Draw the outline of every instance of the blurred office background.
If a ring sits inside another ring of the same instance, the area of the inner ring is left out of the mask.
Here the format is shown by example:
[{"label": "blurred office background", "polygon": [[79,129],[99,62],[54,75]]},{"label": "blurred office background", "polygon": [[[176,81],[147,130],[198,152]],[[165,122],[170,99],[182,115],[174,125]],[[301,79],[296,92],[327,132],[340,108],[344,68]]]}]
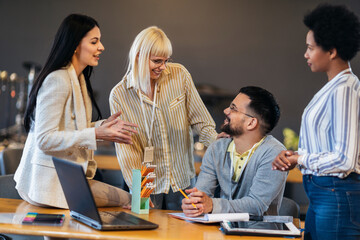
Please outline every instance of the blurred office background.
[{"label": "blurred office background", "polygon": [[[20,93],[26,94],[26,84],[22,86],[33,73],[38,73],[37,67],[43,65],[48,55],[56,31],[63,19],[70,13],[82,13],[93,17],[99,22],[105,51],[101,56],[99,65],[95,70],[92,80],[93,88],[96,93],[97,100],[104,116],[110,115],[108,99],[111,88],[121,80],[126,70],[128,51],[135,36],[143,29],[152,25],[156,25],[163,29],[173,43],[173,60],[184,65],[189,71],[203,99],[216,122],[218,130],[224,119],[223,110],[230,102],[240,88],[249,85],[261,86],[274,94],[280,104],[282,116],[278,125],[273,131],[273,135],[282,141],[282,130],[287,127],[299,132],[302,111],[312,97],[327,81],[325,74],[311,72],[304,58],[306,29],[302,22],[304,14],[321,3],[344,4],[360,16],[360,0],[329,1],[311,0],[152,0],[61,0],[0,0],[0,72],[0,129],[1,141],[16,134],[15,141],[23,142],[25,138],[16,126],[16,120],[20,124],[24,98]],[[360,55],[352,61],[352,67],[355,74],[360,75]]]},{"label": "blurred office background", "polygon": [[[203,97],[219,128],[223,120],[222,108],[230,102],[231,97],[223,104],[221,97],[225,95],[234,96],[241,86],[256,85],[266,88],[275,95],[281,107],[282,116],[278,125],[272,134],[281,139],[283,127],[290,127],[298,133],[302,111],[315,93],[326,83],[326,75],[319,73],[312,74],[304,59],[306,28],[302,22],[304,14],[322,2],[337,4],[344,4],[360,16],[360,2],[356,0],[331,1],[301,0],[195,0],[107,0],[103,1],[89,0],[0,0],[0,71],[6,70],[9,74],[16,73],[18,77],[28,78],[28,69],[22,66],[24,62],[33,62],[42,65],[47,57],[56,31],[63,19],[70,13],[82,13],[92,16],[99,22],[105,51],[100,58],[100,62],[91,80],[104,116],[109,116],[108,96],[111,89],[125,74],[128,51],[135,36],[143,29],[152,25],[156,25],[163,29],[172,42],[174,51],[172,59],[184,65],[192,75],[194,82],[201,90]],[[14,98],[9,108],[9,100],[2,94],[0,101],[0,130],[15,123],[16,107]],[[360,75],[360,55],[352,61],[353,72]]]}]

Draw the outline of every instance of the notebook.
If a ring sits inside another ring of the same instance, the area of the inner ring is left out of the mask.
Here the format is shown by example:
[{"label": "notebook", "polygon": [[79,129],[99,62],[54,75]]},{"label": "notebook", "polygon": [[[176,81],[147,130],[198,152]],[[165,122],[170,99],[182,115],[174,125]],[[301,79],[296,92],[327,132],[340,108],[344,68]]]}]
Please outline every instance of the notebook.
[{"label": "notebook", "polygon": [[70,216],[79,221],[89,226],[98,230],[113,230],[154,229],[158,227],[158,225],[124,212],[118,211],[98,211],[92,193],[85,175],[82,166],[74,162],[53,157],[53,161],[70,211]]},{"label": "notebook", "polygon": [[228,213],[210,214],[206,214],[196,217],[188,217],[183,213],[169,213],[169,215],[175,218],[176,218],[193,222],[208,223],[222,222],[223,220],[234,221],[249,221],[250,217],[248,213]]}]

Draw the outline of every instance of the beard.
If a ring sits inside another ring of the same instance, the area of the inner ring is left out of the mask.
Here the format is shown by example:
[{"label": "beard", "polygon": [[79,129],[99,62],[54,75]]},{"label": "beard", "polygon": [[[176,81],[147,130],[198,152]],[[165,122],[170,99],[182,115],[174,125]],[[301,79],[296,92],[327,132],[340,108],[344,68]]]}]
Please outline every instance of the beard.
[{"label": "beard", "polygon": [[233,137],[235,136],[239,136],[243,134],[244,132],[242,128],[240,126],[236,127],[231,127],[230,124],[230,120],[227,116],[226,118],[228,122],[229,123],[225,123],[221,125],[220,129],[221,131],[226,133]]}]

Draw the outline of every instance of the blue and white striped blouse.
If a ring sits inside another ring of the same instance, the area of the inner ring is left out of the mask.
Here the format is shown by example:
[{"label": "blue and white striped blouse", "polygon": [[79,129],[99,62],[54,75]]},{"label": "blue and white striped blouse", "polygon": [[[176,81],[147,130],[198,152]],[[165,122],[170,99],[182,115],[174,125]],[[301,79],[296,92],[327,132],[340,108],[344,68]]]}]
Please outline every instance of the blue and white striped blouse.
[{"label": "blue and white striped blouse", "polygon": [[360,86],[359,79],[352,73],[349,68],[341,72],[325,85],[313,98],[304,111],[302,118],[302,122],[300,132],[299,148],[298,152],[301,156],[298,161],[301,170],[303,174],[311,174],[321,176],[336,176],[343,178],[353,172],[360,174],[359,145],[360,130],[359,126],[360,114]]}]

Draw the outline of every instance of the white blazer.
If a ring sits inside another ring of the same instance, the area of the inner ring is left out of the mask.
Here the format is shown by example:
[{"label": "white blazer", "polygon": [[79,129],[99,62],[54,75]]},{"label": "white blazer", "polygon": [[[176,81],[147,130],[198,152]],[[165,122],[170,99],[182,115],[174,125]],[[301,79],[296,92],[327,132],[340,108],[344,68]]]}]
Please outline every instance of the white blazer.
[{"label": "white blazer", "polygon": [[52,157],[53,156],[74,161],[82,164],[88,178],[92,178],[95,174],[96,168],[96,163],[93,158],[93,150],[96,150],[96,146],[95,125],[99,125],[101,121],[95,123],[91,123],[92,111],[92,105],[87,90],[85,80],[83,75],[78,79],[74,68],[71,64],[64,68],[50,73],[45,79],[38,93],[35,112],[35,120],[28,135],[25,145],[21,161],[14,177],[16,183],[16,187],[20,194],[25,195],[33,202],[56,207],[67,208],[67,204],[53,164]]}]

